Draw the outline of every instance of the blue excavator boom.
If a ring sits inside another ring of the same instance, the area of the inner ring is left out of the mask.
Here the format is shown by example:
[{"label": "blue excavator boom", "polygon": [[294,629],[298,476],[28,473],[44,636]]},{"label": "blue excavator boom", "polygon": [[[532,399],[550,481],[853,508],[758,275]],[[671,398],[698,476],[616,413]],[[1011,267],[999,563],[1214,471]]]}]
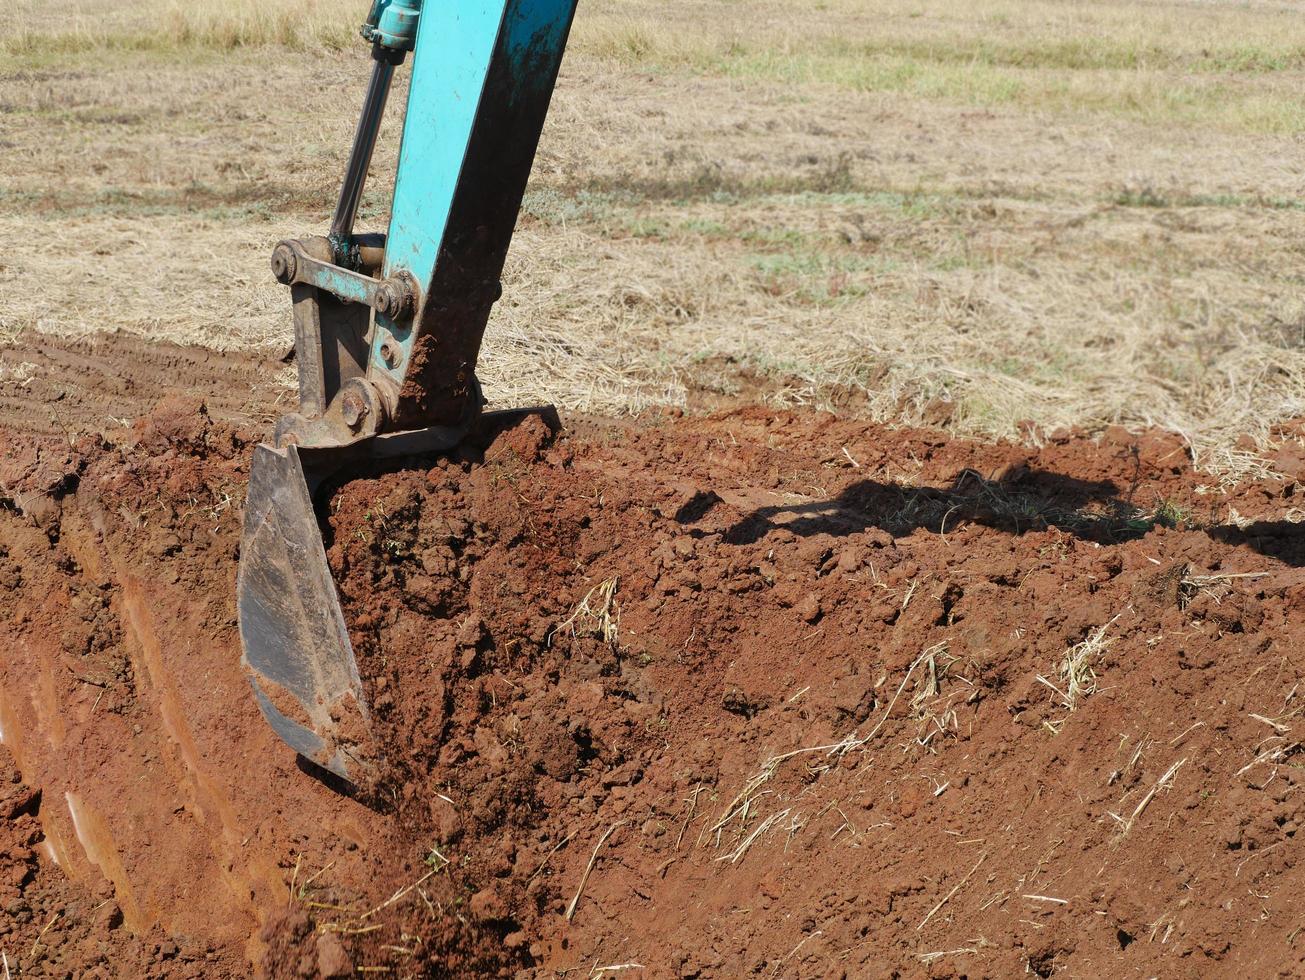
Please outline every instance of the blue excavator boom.
[{"label": "blue excavator boom", "polygon": [[[360,33],[371,45],[373,67],[335,212],[327,234],[279,242],[270,260],[275,278],[290,287],[299,391],[298,409],[283,416],[252,457],[236,593],[243,658],[260,710],[284,742],[307,759],[347,780],[357,781],[375,760],[367,703],[314,511],[313,496],[326,477],[380,457],[448,450],[462,439],[483,409],[475,368],[490,310],[502,292],[499,281],[575,10],[576,0],[375,0]],[[410,53],[412,69],[388,228],[384,234],[356,234],[354,226],[392,81]]]}]

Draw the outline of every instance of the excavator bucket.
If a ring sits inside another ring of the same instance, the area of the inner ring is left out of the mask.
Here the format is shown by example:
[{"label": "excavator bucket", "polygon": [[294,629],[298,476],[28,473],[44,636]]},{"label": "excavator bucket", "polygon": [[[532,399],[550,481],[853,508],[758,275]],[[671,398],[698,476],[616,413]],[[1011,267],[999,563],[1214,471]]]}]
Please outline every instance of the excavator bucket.
[{"label": "excavator bucket", "polygon": [[[369,725],[359,675],[313,507],[313,492],[325,473],[305,470],[300,451],[293,444],[279,450],[262,443],[253,452],[237,584],[239,626],[246,666],[260,710],[277,734],[300,755],[345,779],[356,779],[361,766],[360,747]],[[310,459],[315,451],[303,451]]]},{"label": "excavator bucket", "polygon": [[[334,474],[381,461],[443,453],[463,441],[471,421],[462,424],[386,434],[350,446],[309,448],[288,444],[283,448],[259,443],[252,456],[237,581],[237,608],[244,664],[260,711],[279,737],[305,759],[353,784],[363,783],[377,757],[371,741],[370,720],[358,668],[327,559],[313,501],[320,487]],[[473,416],[490,433],[540,409],[526,409]],[[550,424],[557,428],[556,417],[548,413]]]}]

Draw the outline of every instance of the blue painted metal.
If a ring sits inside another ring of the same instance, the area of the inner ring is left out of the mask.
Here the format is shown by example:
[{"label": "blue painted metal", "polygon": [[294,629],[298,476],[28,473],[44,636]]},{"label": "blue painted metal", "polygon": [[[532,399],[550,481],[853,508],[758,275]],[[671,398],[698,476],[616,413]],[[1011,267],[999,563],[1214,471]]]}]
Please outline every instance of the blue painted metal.
[{"label": "blue painted metal", "polygon": [[324,290],[338,298],[345,301],[370,305],[372,296],[378,284],[376,280],[349,269],[323,264],[306,268],[301,275],[300,281]]},{"label": "blue painted metal", "polygon": [[369,41],[396,51],[411,51],[414,47],[422,0],[376,0],[361,31],[362,36]]},{"label": "blue painted metal", "polygon": [[404,268],[421,284],[429,283],[443,238],[502,15],[502,0],[473,0],[467,3],[435,3],[420,25],[398,164],[382,279]]},{"label": "blue painted metal", "polygon": [[[369,376],[387,375],[394,383],[412,382],[411,391],[422,391],[443,372],[470,375],[508,246],[576,6],[576,0],[445,0],[428,4],[420,18],[382,279],[404,270],[422,287],[419,309],[411,324],[397,324],[378,316],[369,365]],[[419,406],[400,412],[399,427],[425,422],[439,411]],[[380,345],[392,336],[404,354],[391,368],[380,359]],[[434,335],[430,352],[416,350],[423,334]],[[458,363],[439,366],[428,362],[446,355]],[[409,368],[419,369],[423,376],[414,378]],[[433,353],[443,342],[446,354]]]}]

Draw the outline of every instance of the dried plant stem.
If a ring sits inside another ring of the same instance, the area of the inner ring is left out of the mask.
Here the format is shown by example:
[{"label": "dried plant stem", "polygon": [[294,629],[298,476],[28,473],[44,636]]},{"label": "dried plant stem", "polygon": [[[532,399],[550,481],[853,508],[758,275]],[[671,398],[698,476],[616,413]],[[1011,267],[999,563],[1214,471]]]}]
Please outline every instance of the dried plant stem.
[{"label": "dried plant stem", "polygon": [[987,855],[985,851],[966,875],[934,906],[917,927],[917,931],[921,930],[933,917],[968,881],[986,859]]},{"label": "dried plant stem", "polygon": [[598,841],[582,875],[578,888],[566,911],[564,916],[567,921],[572,921],[583,892],[595,863],[600,849],[614,831],[624,824],[626,820],[620,820],[610,826]]},{"label": "dried plant stem", "polygon": [[1181,766],[1187,761],[1186,756],[1172,765],[1156,782],[1142,799],[1132,813],[1124,823],[1120,836],[1126,835],[1160,790],[1167,787]]},{"label": "dried plant stem", "polygon": [[388,899],[380,905],[363,914],[360,918],[364,920],[398,901],[438,872],[439,868],[433,868],[416,881],[398,890]]}]

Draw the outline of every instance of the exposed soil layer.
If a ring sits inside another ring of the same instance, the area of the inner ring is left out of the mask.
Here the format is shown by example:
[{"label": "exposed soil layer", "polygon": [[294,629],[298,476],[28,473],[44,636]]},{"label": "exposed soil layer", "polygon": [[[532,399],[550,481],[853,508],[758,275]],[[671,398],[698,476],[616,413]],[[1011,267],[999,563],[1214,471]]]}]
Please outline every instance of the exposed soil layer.
[{"label": "exposed soil layer", "polygon": [[[1057,436],[1039,451],[812,415],[751,410],[636,424],[577,422],[559,435],[538,417],[478,434],[452,459],[410,459],[327,490],[322,527],[384,756],[374,787],[352,797],[313,776],[263,726],[241,674],[233,597],[241,503],[251,438],[191,404],[170,401],[128,430],[79,441],[11,436],[0,459],[0,703],[0,890],[0,944],[16,977],[100,971],[221,974],[245,960],[276,976],[343,976],[368,967],[405,975],[732,977],[1298,975],[1303,968],[1297,831],[1302,818],[1300,655],[1305,588],[1301,490],[1292,477],[1220,488],[1191,470],[1180,440],[1162,433]],[[1294,477],[1301,444],[1284,432],[1278,464]]]},{"label": "exposed soil layer", "polygon": [[124,927],[124,913],[111,882],[98,876],[82,880],[70,879],[52,863],[52,842],[40,822],[41,792],[23,783],[10,752],[0,746],[0,946],[11,975],[105,978],[127,976],[143,978],[233,976],[246,971],[238,949],[228,949],[203,938],[175,937],[157,925],[133,930]]}]

